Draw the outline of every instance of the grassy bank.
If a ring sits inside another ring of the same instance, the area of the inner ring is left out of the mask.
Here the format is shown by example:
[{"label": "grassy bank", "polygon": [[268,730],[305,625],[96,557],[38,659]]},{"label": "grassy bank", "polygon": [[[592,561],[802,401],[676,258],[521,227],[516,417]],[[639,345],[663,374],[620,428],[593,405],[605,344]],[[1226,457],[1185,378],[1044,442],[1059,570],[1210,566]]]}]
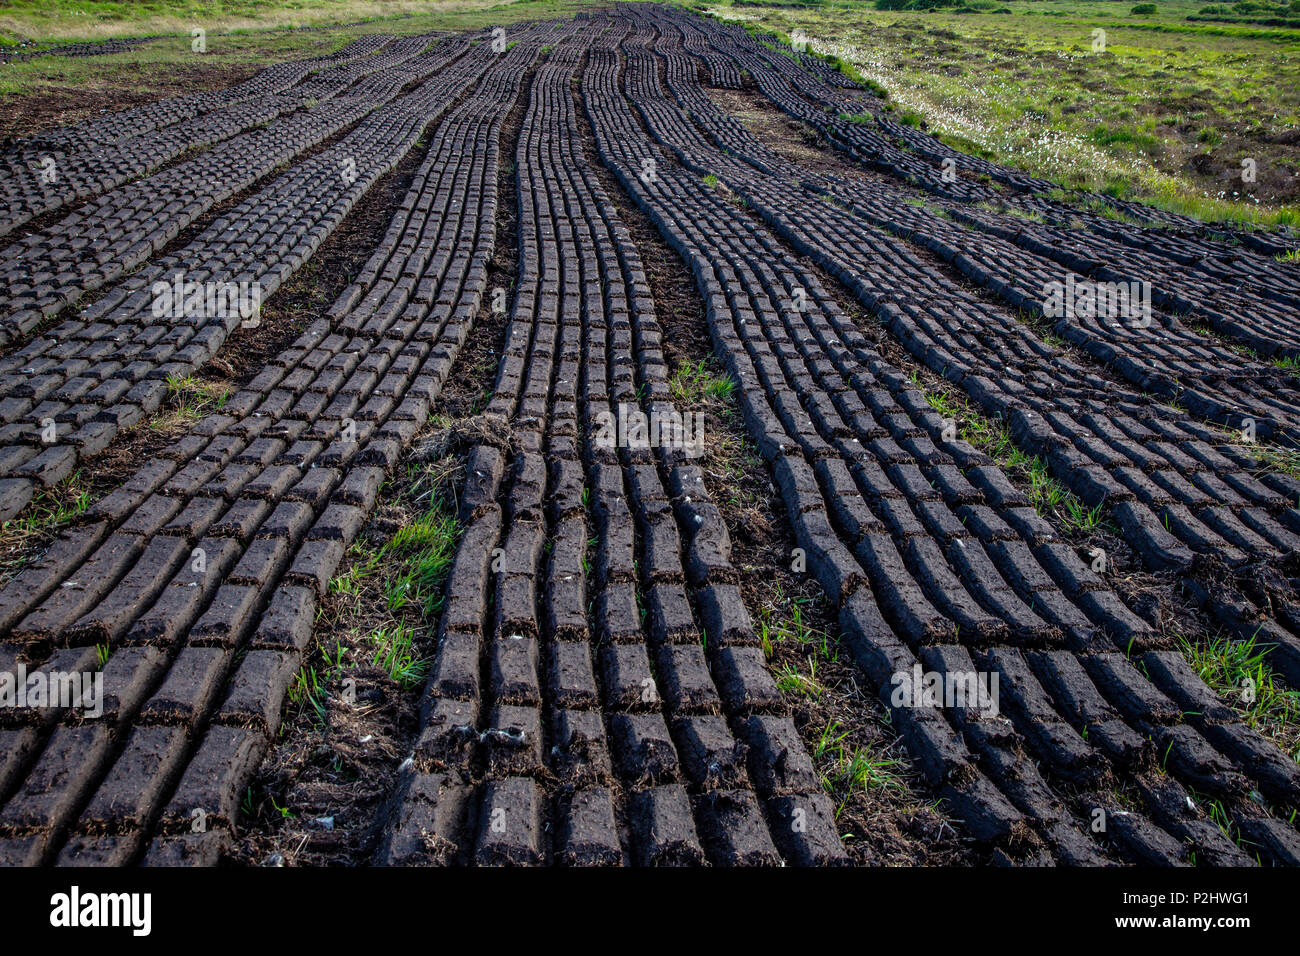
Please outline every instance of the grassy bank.
[{"label": "grassy bank", "polygon": [[[1203,218],[1278,223],[1300,222],[1300,30],[1191,20],[1206,5],[1196,0],[1158,1],[1155,14],[1133,14],[1135,3],[1106,0],[967,0],[970,6],[932,10],[882,10],[862,0],[813,0],[795,5],[688,1],[717,17],[751,22],[786,34],[803,29],[816,50],[842,56],[865,77],[886,87],[897,111],[913,113],[953,146],[967,149],[1065,185],[1095,189]],[[1242,182],[1242,160],[1254,159],[1256,182]],[[1093,50],[1096,30],[1105,30],[1105,50]]]},{"label": "grassy bank", "polygon": [[[418,32],[423,29],[461,29],[530,17],[556,16],[588,4],[557,0],[181,0],[174,2],[83,0],[9,0],[0,9],[0,43],[92,41],[120,37],[188,34],[196,26],[215,34],[304,27],[329,27],[384,20],[384,31]],[[404,19],[420,25],[409,31],[395,25]],[[513,8],[555,11],[550,13],[524,12]]]}]

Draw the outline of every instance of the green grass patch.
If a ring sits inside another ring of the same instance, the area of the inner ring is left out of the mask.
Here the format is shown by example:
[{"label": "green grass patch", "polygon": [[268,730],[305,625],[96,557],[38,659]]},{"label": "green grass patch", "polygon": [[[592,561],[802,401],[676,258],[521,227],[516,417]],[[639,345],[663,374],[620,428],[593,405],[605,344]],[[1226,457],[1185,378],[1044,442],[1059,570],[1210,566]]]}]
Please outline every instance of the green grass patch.
[{"label": "green grass patch", "polygon": [[11,572],[21,568],[27,561],[26,549],[31,542],[52,534],[85,514],[93,500],[87,485],[87,475],[84,468],[79,468],[52,487],[40,487],[26,507],[16,516],[0,523],[0,570]]},{"label": "green grass patch", "polygon": [[1224,635],[1196,641],[1180,635],[1179,642],[1182,652],[1206,683],[1218,693],[1223,700],[1239,712],[1250,726],[1275,743],[1295,761],[1300,762],[1300,693],[1277,683],[1267,659],[1275,646],[1252,635],[1248,640],[1235,640]]},{"label": "green grass patch", "polygon": [[[735,388],[735,383],[729,376],[712,370],[712,359],[701,359],[694,363],[686,362],[678,366],[669,380],[669,389],[674,401],[689,406],[699,405],[710,399],[725,403],[731,401]],[[713,186],[718,182],[715,177]],[[710,177],[705,177],[706,184]]]},{"label": "green grass patch", "polygon": [[317,627],[323,636],[318,643],[319,659],[306,666],[298,681],[295,702],[321,722],[325,718],[329,696],[338,694],[352,671],[358,667],[379,668],[402,692],[417,689],[427,675],[432,660],[423,651],[443,605],[443,587],[454,558],[460,530],[455,512],[453,480],[459,469],[458,461],[450,457],[432,462],[411,464],[403,475],[384,483],[378,510],[386,522],[398,526],[382,537],[369,530],[349,548],[347,564],[330,580]]},{"label": "green grass patch", "polygon": [[773,656],[777,645],[787,642],[798,646],[801,652],[809,652],[828,661],[834,662],[839,660],[838,646],[825,630],[813,628],[805,621],[803,607],[807,599],[792,599],[790,603],[789,618],[777,619],[773,607],[764,605],[759,608],[759,637],[765,657],[769,659]]},{"label": "green grass patch", "polygon": [[906,793],[908,788],[899,772],[903,765],[900,760],[874,755],[866,748],[852,745],[848,740],[850,733],[839,720],[830,720],[821,732],[814,746],[812,756],[815,764],[822,769],[821,780],[823,788],[836,803],[838,812],[855,791],[888,791],[899,794]]},{"label": "green grass patch", "polygon": [[401,568],[395,575],[387,579],[383,587],[389,611],[398,612],[412,602],[421,608],[426,615],[432,615],[441,607],[442,595],[441,586],[454,558],[458,529],[457,517],[449,511],[440,503],[408,525],[398,530],[380,552],[380,560],[391,557],[399,560]]},{"label": "green grass patch", "polygon": [[167,389],[166,398],[167,410],[148,421],[150,429],[167,431],[194,424],[208,414],[218,411],[224,407],[229,398],[230,390],[227,386],[206,382],[192,375],[181,377],[169,374],[165,380]]},{"label": "green grass patch", "polygon": [[[805,30],[815,52],[848,61],[862,77],[889,89],[898,115],[912,122],[923,116],[930,132],[949,145],[1060,184],[1067,199],[1078,189],[1108,193],[1184,215],[1241,226],[1285,226],[1300,214],[1295,178],[1296,160],[1284,134],[1300,127],[1300,31],[1193,22],[1203,3],[1193,0],[1140,4],[1115,0],[891,0],[813,0],[795,5],[746,0],[743,6],[716,0],[688,0],[687,5],[726,19],[745,19],[752,29]],[[1222,173],[1238,171],[1241,156],[1255,157],[1261,170],[1281,172],[1247,185]],[[1105,51],[1091,50],[1095,29],[1106,30]]]},{"label": "green grass patch", "polygon": [[303,665],[295,676],[288,692],[289,704],[301,710],[309,711],[317,722],[323,722],[327,715],[327,705],[328,693],[322,684],[315,666]]},{"label": "green grass patch", "polygon": [[382,669],[390,679],[397,683],[405,690],[415,689],[422,682],[428,671],[431,662],[429,658],[421,657],[414,650],[415,632],[413,626],[399,623],[388,627],[383,627],[371,634],[370,639],[374,647],[371,664]]},{"label": "green grass patch", "polygon": [[1276,367],[1293,375],[1300,376],[1300,356],[1286,356],[1272,359],[1272,364]]}]

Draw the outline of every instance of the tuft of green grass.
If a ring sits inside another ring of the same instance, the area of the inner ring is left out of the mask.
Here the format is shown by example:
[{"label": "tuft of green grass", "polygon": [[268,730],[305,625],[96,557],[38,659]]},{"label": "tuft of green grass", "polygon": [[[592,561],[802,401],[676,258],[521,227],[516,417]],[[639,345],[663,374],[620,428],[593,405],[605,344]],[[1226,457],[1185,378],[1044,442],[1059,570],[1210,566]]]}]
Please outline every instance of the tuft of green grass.
[{"label": "tuft of green grass", "polygon": [[1250,849],[1249,842],[1243,836],[1230,811],[1220,798],[1207,795],[1192,787],[1188,787],[1188,795],[1191,801],[1205,813],[1209,820],[1240,848],[1249,853]]},{"label": "tuft of green grass", "polygon": [[1087,508],[1077,497],[1070,495],[1062,501],[1061,516],[1067,527],[1077,532],[1086,533],[1096,529],[1102,522],[1103,503],[1099,503],[1091,509]]},{"label": "tuft of green grass", "polygon": [[395,612],[411,603],[419,604],[426,614],[433,615],[442,605],[441,585],[454,558],[458,529],[457,518],[440,505],[432,508],[413,522],[399,529],[382,549],[381,555],[402,558],[402,570],[385,584],[385,596],[389,610]]},{"label": "tuft of green grass", "polygon": [[[437,625],[433,617],[442,606],[444,581],[454,559],[459,531],[455,510],[452,481],[458,470],[456,458],[446,457],[435,461],[410,464],[394,507],[425,507],[414,519],[405,519],[388,538],[361,538],[348,549],[348,566],[329,581],[331,631],[336,637],[333,647],[319,646],[321,671],[304,672],[296,696],[323,721],[325,710],[319,688],[334,688],[351,668],[368,665],[381,670],[405,692],[418,687],[427,674],[432,660],[421,655],[421,636]],[[383,613],[357,622],[356,616],[382,609]]]},{"label": "tuft of green grass", "polygon": [[92,501],[91,495],[85,486],[85,469],[78,469],[53,487],[39,490],[27,508],[18,516],[0,524],[3,539],[9,539],[10,535],[25,537],[54,530],[70,522],[85,513]]},{"label": "tuft of green grass", "polygon": [[947,392],[942,392],[922,390],[927,404],[936,411],[948,418],[956,419],[960,410],[951,400]]},{"label": "tuft of green grass", "polygon": [[1293,375],[1300,376],[1300,356],[1290,356],[1286,357],[1280,357],[1272,359],[1272,364],[1276,367]]},{"label": "tuft of green grass", "polygon": [[897,770],[902,764],[900,760],[873,755],[866,748],[854,746],[847,741],[851,731],[844,728],[840,721],[831,719],[821,732],[814,747],[813,758],[815,765],[822,769],[821,780],[823,788],[837,803],[837,814],[854,792],[878,790],[905,793],[908,788]]},{"label": "tuft of green grass", "polygon": [[388,627],[383,627],[371,634],[370,639],[374,647],[371,664],[384,670],[388,676],[405,690],[410,690],[419,685],[428,671],[431,661],[416,654],[413,648],[415,634],[413,626],[399,623]]},{"label": "tuft of green grass", "polygon": [[0,523],[0,572],[7,574],[21,569],[31,556],[28,550],[29,545],[69,524],[87,512],[94,500],[87,484],[87,476],[84,468],[79,468],[54,486],[38,489],[30,502],[18,515]]},{"label": "tuft of green grass", "polygon": [[379,552],[370,549],[357,541],[348,549],[353,561],[346,571],[336,575],[330,581],[327,589],[329,593],[345,595],[351,597],[356,597],[361,593],[363,582],[379,570],[381,557]]},{"label": "tuft of green grass", "polygon": [[[758,610],[760,641],[766,658],[770,659],[775,651],[775,645],[788,640],[828,661],[834,662],[839,660],[838,646],[827,631],[813,627],[806,622],[803,607],[810,600],[804,597],[790,600],[789,618],[778,620],[774,604],[763,604]],[[782,603],[778,596],[777,604]]]},{"label": "tuft of green grass", "polygon": [[725,403],[731,399],[735,388],[735,383],[729,376],[711,371],[709,367],[709,360],[702,359],[695,363],[685,362],[678,367],[669,380],[670,393],[674,400],[687,406],[697,405],[709,398]]},{"label": "tuft of green grass", "polygon": [[791,693],[804,695],[819,701],[825,691],[825,687],[817,679],[815,675],[815,658],[809,657],[810,674],[804,675],[794,665],[788,662],[781,664],[778,668],[775,675],[775,682],[779,690],[783,693]]},{"label": "tuft of green grass", "polygon": [[317,722],[324,722],[326,715],[325,697],[327,693],[322,686],[315,666],[303,665],[295,676],[287,694],[290,703],[302,709],[311,709]]},{"label": "tuft of green grass", "polygon": [[159,415],[150,421],[150,427],[157,430],[168,430],[181,426],[187,426],[196,422],[206,415],[224,408],[230,396],[230,388],[221,385],[204,382],[192,375],[182,377],[171,374],[166,377],[167,400],[170,406],[169,411]]},{"label": "tuft of green grass", "polygon": [[1300,451],[1281,448],[1275,446],[1257,443],[1251,444],[1240,444],[1240,436],[1236,433],[1231,433],[1231,439],[1245,449],[1248,454],[1258,462],[1259,468],[1256,476],[1274,472],[1300,479]]},{"label": "tuft of green grass", "polygon": [[1272,740],[1294,760],[1300,763],[1300,692],[1280,685],[1275,680],[1268,658],[1275,646],[1258,640],[1258,632],[1244,641],[1224,635],[1195,640],[1180,634],[1178,640],[1183,655],[1198,672],[1203,680],[1242,715],[1251,727]]}]

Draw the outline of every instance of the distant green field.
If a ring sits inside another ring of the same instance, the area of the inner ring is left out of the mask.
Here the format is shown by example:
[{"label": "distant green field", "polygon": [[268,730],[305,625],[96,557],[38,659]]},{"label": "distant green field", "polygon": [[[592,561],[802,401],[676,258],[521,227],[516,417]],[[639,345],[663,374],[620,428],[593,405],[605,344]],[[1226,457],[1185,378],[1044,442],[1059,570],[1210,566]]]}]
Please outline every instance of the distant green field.
[{"label": "distant green field", "polygon": [[[250,72],[282,58],[323,55],[338,49],[360,34],[379,32],[409,34],[438,30],[459,31],[528,20],[571,16],[578,10],[597,6],[589,0],[439,0],[417,3],[406,0],[295,0],[262,2],[186,0],[176,3],[83,3],[72,0],[12,0],[0,9],[0,45],[76,41],[135,36],[163,36],[130,50],[93,59],[53,56],[14,61],[0,68],[0,135],[28,135],[33,129],[75,122],[106,109],[119,109],[144,100],[182,93],[207,85],[226,86],[233,71]],[[205,30],[206,52],[193,51],[190,32],[196,27]],[[23,102],[40,104],[39,110],[24,109]],[[316,27],[307,31],[289,29],[305,25]]]},{"label": "distant green field", "polygon": [[[212,33],[285,27],[351,24],[366,20],[392,20],[409,17],[424,29],[438,28],[461,29],[493,22],[517,20],[522,16],[511,7],[563,11],[592,4],[562,0],[349,0],[139,0],[8,0],[0,6],[0,45],[24,41],[72,41],[161,34],[188,34],[193,27],[201,27]],[[528,12],[523,17],[562,15]]]},{"label": "distant green field", "polygon": [[[914,113],[950,143],[1069,186],[1089,187],[1205,218],[1290,223],[1300,221],[1300,30],[1189,19],[1207,6],[1199,0],[1157,0],[1155,14],[1133,15],[1134,3],[1109,0],[964,0],[966,7],[929,10],[883,10],[863,0],[832,0],[791,4],[686,0],[689,5],[721,17],[767,27],[786,35],[801,28],[817,51],[840,55],[867,78],[885,86],[898,110]],[[1255,161],[1256,183],[1242,182],[1242,160]],[[1105,30],[1105,52],[1093,51],[1094,30]]]}]

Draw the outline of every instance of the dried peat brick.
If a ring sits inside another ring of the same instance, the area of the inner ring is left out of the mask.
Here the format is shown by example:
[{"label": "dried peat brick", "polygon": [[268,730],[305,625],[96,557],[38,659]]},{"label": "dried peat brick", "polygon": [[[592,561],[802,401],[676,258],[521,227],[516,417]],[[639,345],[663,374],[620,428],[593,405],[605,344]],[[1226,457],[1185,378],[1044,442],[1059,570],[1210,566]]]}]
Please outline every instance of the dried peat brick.
[{"label": "dried peat brick", "polygon": [[565,709],[557,711],[552,732],[552,745],[548,753],[549,766],[564,783],[578,786],[593,782],[604,782],[612,778],[612,767],[605,726],[600,714],[594,711]]},{"label": "dried peat brick", "polygon": [[746,713],[784,713],[788,706],[771,677],[760,649],[756,647],[723,647],[714,654],[712,672],[719,692],[728,710]]},{"label": "dried peat brick", "polygon": [[[86,694],[93,693],[93,685],[88,692],[83,690],[86,686],[84,682],[98,668],[98,650],[92,647],[77,647],[54,650],[40,665],[26,665],[29,695],[21,707],[17,701],[0,709],[0,726],[43,725],[60,718],[70,723],[83,713],[93,712],[95,704]],[[7,659],[0,669],[15,688],[21,672],[15,656],[0,651],[0,659]],[[81,706],[66,707],[67,702]],[[43,696],[37,696],[37,690],[43,690]]]},{"label": "dried peat brick", "polygon": [[646,624],[652,644],[699,644],[700,636],[684,587],[678,582],[654,584],[650,587],[646,598],[647,616]]},{"label": "dried peat brick", "polygon": [[476,701],[461,701],[448,699],[435,694],[427,697],[421,713],[422,723],[419,737],[416,742],[413,757],[417,768],[425,772],[452,768],[468,772],[472,758],[477,750],[479,735],[477,727],[479,708]]},{"label": "dried peat brick", "polygon": [[668,705],[673,712],[687,714],[716,714],[721,712],[721,701],[712,681],[703,648],[698,644],[685,644],[662,647],[656,656],[658,684]]},{"label": "dried peat brick", "polygon": [[[140,607],[149,605],[191,550],[184,542],[175,538],[157,537],[150,541],[128,572],[104,595],[69,628],[68,642],[87,645],[104,643],[121,638],[134,619]],[[83,572],[92,570],[83,565]]]},{"label": "dried peat brick", "polygon": [[20,830],[55,829],[67,824],[72,814],[88,793],[111,754],[111,743],[108,728],[101,724],[76,727],[57,727],[20,787],[0,811],[0,829]]},{"label": "dried peat brick", "polygon": [[633,835],[633,863],[638,866],[699,866],[705,864],[705,857],[695,825],[686,789],[682,785],[670,784],[650,788],[635,795],[630,802],[629,813]]},{"label": "dried peat brick", "polygon": [[1257,818],[1239,818],[1237,822],[1244,840],[1248,842],[1247,850],[1258,849],[1266,860],[1272,861],[1275,865],[1300,866],[1300,839],[1294,830],[1281,821],[1265,817]]},{"label": "dried peat brick", "polygon": [[707,640],[711,646],[757,645],[759,641],[738,587],[733,584],[713,584],[701,589],[697,594]]},{"label": "dried peat brick", "polygon": [[756,788],[765,795],[772,795],[814,791],[818,783],[818,778],[791,718],[755,715],[745,720],[742,726],[745,742],[748,746],[748,767],[751,778]]},{"label": "dried peat brick", "polygon": [[103,687],[102,702],[104,719],[121,724],[133,717],[167,669],[169,662],[168,653],[162,648],[150,646],[128,646],[113,651],[102,668]]},{"label": "dried peat brick", "polygon": [[240,801],[249,780],[266,751],[267,738],[258,731],[214,725],[209,728],[186,768],[176,789],[163,812],[163,824],[176,832],[191,828],[191,821],[199,816],[210,830],[218,826],[231,827],[235,821]]},{"label": "dried peat brick", "polygon": [[548,684],[554,696],[555,704],[558,708],[578,708],[587,709],[599,706],[599,695],[592,667],[591,650],[587,642],[569,641],[557,641],[551,645]]},{"label": "dried peat brick", "polygon": [[246,654],[229,681],[225,699],[218,710],[214,720],[225,725],[259,729],[270,736],[278,730],[284,703],[290,685],[298,669],[301,658],[297,651],[289,652],[262,650],[252,650]]},{"label": "dried peat brick", "polygon": [[457,700],[477,700],[480,692],[480,660],[481,640],[477,634],[454,632],[443,632],[434,659],[429,684],[430,691],[439,696]]},{"label": "dried peat brick", "polygon": [[96,790],[93,798],[80,817],[81,824],[117,829],[128,826],[141,827],[179,775],[188,750],[188,732],[182,727],[151,727],[139,726],[132,729],[126,740],[124,748],[107,776]]},{"label": "dried peat brick", "polygon": [[49,841],[49,834],[45,832],[12,836],[0,836],[0,867],[35,867],[41,865],[43,856]]},{"label": "dried peat brick", "polygon": [[605,697],[608,708],[624,711],[639,711],[658,710],[660,706],[659,688],[651,671],[650,662],[645,647],[639,644],[623,645],[605,645],[598,651],[602,683],[605,689]]},{"label": "dried peat brick", "polygon": [[41,557],[12,577],[0,591],[0,628],[10,628],[38,602],[58,586],[70,570],[86,558],[107,533],[107,523],[101,522],[64,531],[52,542]]},{"label": "dried peat brick", "polygon": [[188,639],[189,646],[207,645],[233,648],[240,644],[253,627],[260,598],[258,588],[234,584],[223,584],[216,592],[203,615],[190,629]]},{"label": "dried peat brick", "polygon": [[673,782],[678,779],[679,769],[677,754],[667,727],[661,714],[656,712],[640,714],[616,714],[609,718],[609,723],[615,757],[620,766],[620,773],[624,780],[635,785],[654,785]]},{"label": "dried peat brick", "polygon": [[767,803],[769,817],[772,821],[772,833],[783,856],[790,864],[801,866],[836,866],[847,865],[849,860],[839,841],[835,824],[834,806],[823,792],[770,798]]},{"label": "dried peat brick", "polygon": [[487,509],[464,532],[446,586],[446,604],[443,611],[442,624],[444,631],[476,634],[481,631],[487,606],[488,569],[493,549],[496,545],[501,523],[500,509],[494,506]]},{"label": "dried peat brick", "polygon": [[743,786],[747,780],[746,769],[747,747],[733,737],[725,720],[715,716],[696,716],[674,722],[672,729],[687,777],[693,783],[707,790],[725,789]]},{"label": "dried peat brick", "polygon": [[534,707],[500,705],[492,712],[487,726],[480,735],[482,747],[486,754],[489,773],[497,777],[540,774],[544,772],[542,723],[540,711]]},{"label": "dried peat brick", "polygon": [[536,866],[544,864],[546,849],[542,843],[542,811],[544,797],[538,785],[531,779],[524,777],[509,777],[489,782],[485,787],[480,809],[474,860],[475,864],[489,866]]},{"label": "dried peat brick", "polygon": [[35,754],[38,743],[38,733],[34,727],[23,727],[16,729],[0,729],[0,799],[6,798],[19,783],[29,760]]},{"label": "dried peat brick", "polygon": [[74,834],[69,837],[59,852],[55,862],[57,867],[88,867],[121,868],[129,865],[136,855],[143,837],[140,831],[130,831],[120,834]]},{"label": "dried peat brick", "polygon": [[233,655],[231,651],[221,648],[188,647],[182,649],[169,668],[166,679],[141,709],[138,720],[146,724],[184,724],[192,726],[209,710],[216,698]]},{"label": "dried peat brick", "polygon": [[700,824],[699,830],[709,862],[716,866],[772,867],[783,866],[783,861],[770,835],[762,809],[755,795],[747,790],[710,789],[705,794],[691,798]]},{"label": "dried peat brick", "polygon": [[152,841],[141,862],[141,866],[170,868],[181,867],[199,867],[210,868],[216,866],[232,844],[231,834],[225,829],[211,829],[205,832],[158,836]]},{"label": "dried peat brick", "polygon": [[604,787],[593,787],[578,791],[562,801],[557,829],[555,858],[559,865],[573,867],[603,867],[627,865],[627,856],[620,842],[618,825],[611,791]]},{"label": "dried peat brick", "polygon": [[461,783],[455,775],[436,773],[430,774],[407,771],[395,790],[393,804],[375,861],[378,866],[445,866],[454,862],[458,855],[458,847],[464,840],[463,832],[470,803],[471,788]]},{"label": "dried peat brick", "polygon": [[233,584],[243,585],[259,589],[266,586],[277,578],[287,566],[291,553],[290,545],[286,540],[277,538],[260,538],[252,541],[232,571],[228,581]]},{"label": "dried peat brick", "polygon": [[343,560],[346,549],[345,541],[334,539],[312,539],[302,544],[289,569],[285,579],[287,583],[312,587],[319,598],[324,598],[330,582]]},{"label": "dried peat brick", "polygon": [[305,651],[311,637],[317,605],[315,594],[312,589],[298,586],[282,586],[276,590],[251,639],[255,648]]},{"label": "dried peat brick", "polygon": [[496,703],[530,706],[541,706],[541,689],[538,683],[538,648],[536,639],[518,634],[512,634],[505,638],[493,641],[488,649],[491,694]]}]

